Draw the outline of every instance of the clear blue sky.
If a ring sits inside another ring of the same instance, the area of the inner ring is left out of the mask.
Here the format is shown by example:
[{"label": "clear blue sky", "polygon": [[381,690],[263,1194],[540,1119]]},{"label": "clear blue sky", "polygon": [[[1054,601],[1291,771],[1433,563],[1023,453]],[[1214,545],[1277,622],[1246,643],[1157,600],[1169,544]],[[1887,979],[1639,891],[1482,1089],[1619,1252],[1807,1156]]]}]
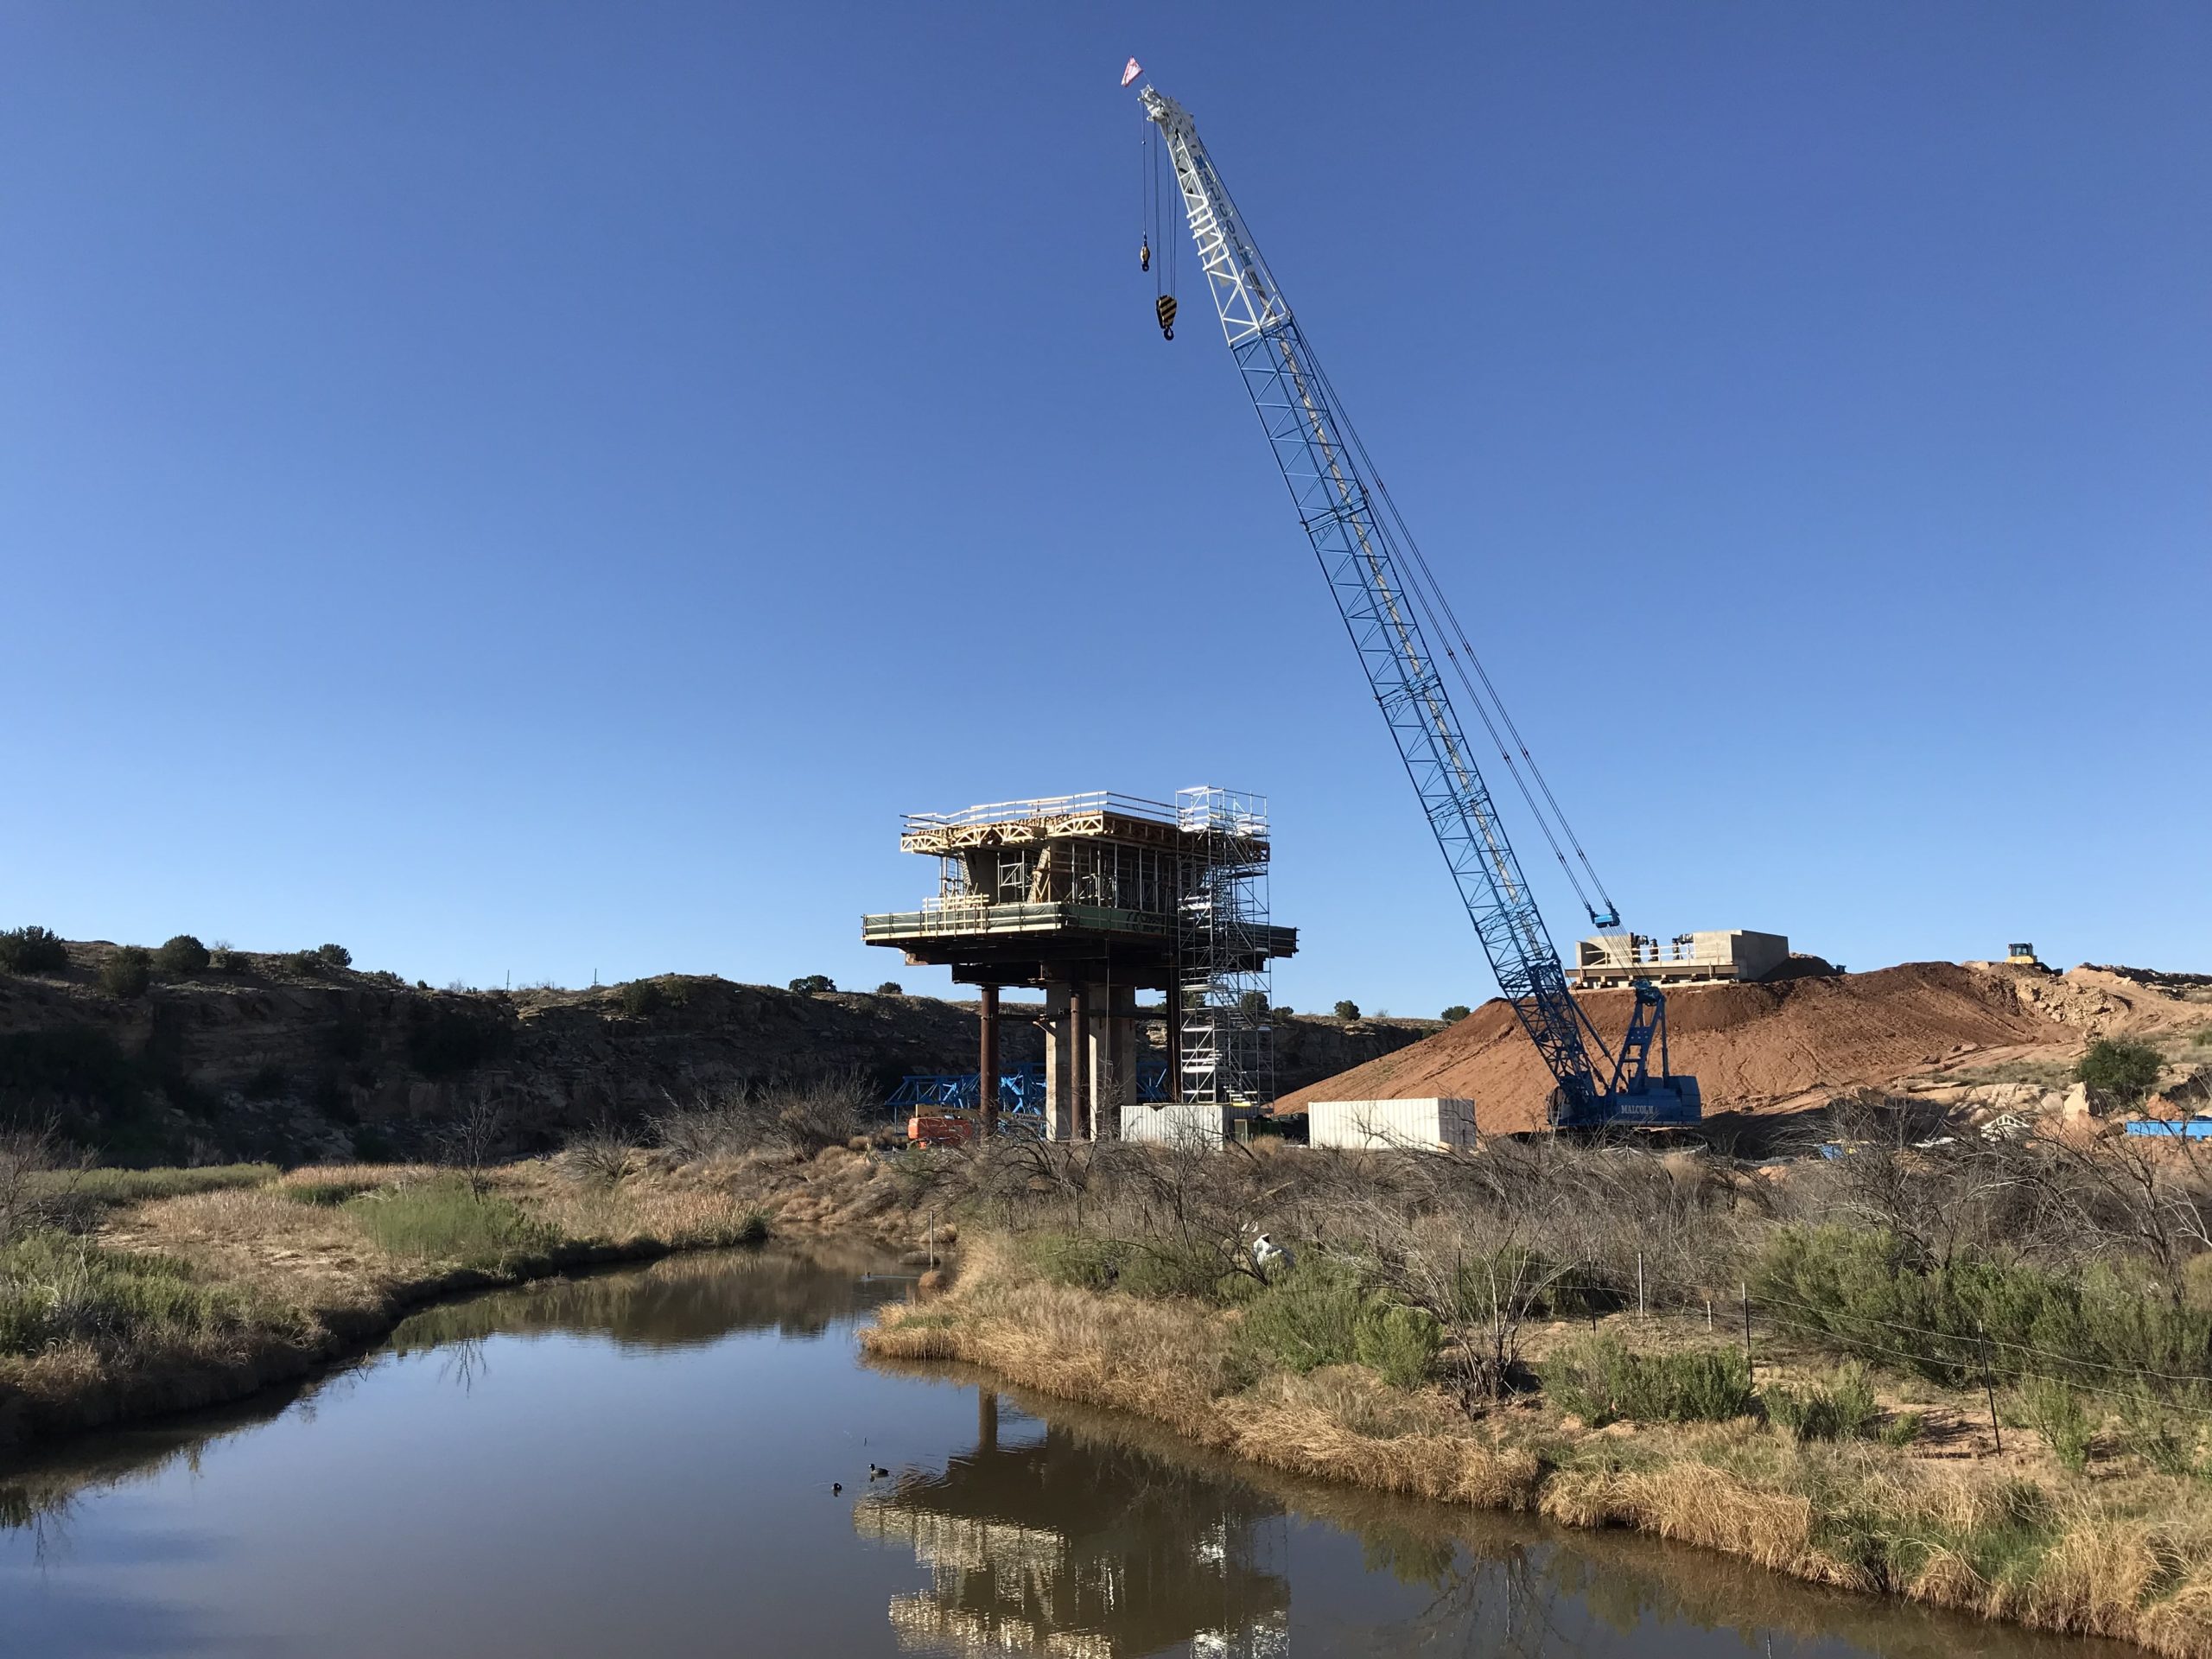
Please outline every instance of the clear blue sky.
[{"label": "clear blue sky", "polygon": [[[187,931],[267,950],[334,940],[411,978],[581,982],[665,970],[946,986],[857,942],[858,915],[918,899],[931,870],[895,850],[899,813],[1020,795],[1223,782],[1274,798],[1277,918],[1304,929],[1278,995],[1425,1013],[1492,991],[1213,325],[1200,308],[1163,345],[1136,261],[1140,118],[1116,74],[1129,53],[1188,107],[1630,923],[1646,932],[1753,925],[1859,967],[2037,942],[2049,957],[2212,969],[2212,12],[2199,5],[1209,7],[14,3],[0,8],[1,919],[126,941]],[[1545,889],[1561,945],[1580,931],[1570,895]]]}]

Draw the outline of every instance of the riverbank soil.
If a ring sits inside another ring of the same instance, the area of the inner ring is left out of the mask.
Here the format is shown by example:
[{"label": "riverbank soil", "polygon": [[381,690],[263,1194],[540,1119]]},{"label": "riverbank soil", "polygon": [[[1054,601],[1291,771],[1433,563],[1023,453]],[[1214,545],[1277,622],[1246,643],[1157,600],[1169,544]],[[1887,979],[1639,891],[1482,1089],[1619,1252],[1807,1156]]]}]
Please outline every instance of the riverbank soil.
[{"label": "riverbank soil", "polygon": [[[2202,1479],[2135,1466],[2069,1470],[2042,1436],[2013,1424],[2002,1454],[1974,1429],[1971,1393],[1907,1387],[1922,1405],[1910,1440],[1799,1439],[1765,1416],[1755,1395],[1738,1413],[1712,1422],[1587,1421],[1541,1392],[1508,1395],[1476,1410],[1433,1381],[1395,1387],[1373,1363],[1286,1364],[1250,1332],[1281,1286],[1226,1308],[1184,1296],[1154,1297],[1069,1285],[1065,1241],[971,1236],[956,1286],[944,1295],[886,1309],[861,1341],[884,1360],[966,1363],[1053,1398],[1139,1414],[1200,1446],[1294,1474],[1459,1504],[1530,1512],[1578,1528],[1624,1528],[1728,1554],[1797,1578],[2059,1630],[2114,1637],[2175,1656],[2212,1654],[2212,1509]],[[1625,1330],[1638,1351],[1702,1349],[1694,1320],[1662,1326],[1616,1313],[1596,1319],[1600,1344]],[[1770,1400],[1820,1375],[1817,1354],[1779,1351],[1760,1382]],[[1576,1321],[1552,1321],[1530,1346],[1533,1366],[1589,1338]],[[1914,1420],[1895,1402],[1878,1408],[1885,1427]]]},{"label": "riverbank soil", "polygon": [[72,1430],[241,1397],[379,1339],[407,1309],[431,1299],[609,1262],[756,1242],[773,1235],[836,1237],[908,1257],[928,1250],[929,1230],[893,1160],[836,1145],[807,1157],[787,1149],[687,1160],[617,1147],[470,1171],[422,1166],[316,1166],[282,1174],[264,1165],[196,1170],[45,1172],[41,1222],[0,1230],[0,1449]]}]

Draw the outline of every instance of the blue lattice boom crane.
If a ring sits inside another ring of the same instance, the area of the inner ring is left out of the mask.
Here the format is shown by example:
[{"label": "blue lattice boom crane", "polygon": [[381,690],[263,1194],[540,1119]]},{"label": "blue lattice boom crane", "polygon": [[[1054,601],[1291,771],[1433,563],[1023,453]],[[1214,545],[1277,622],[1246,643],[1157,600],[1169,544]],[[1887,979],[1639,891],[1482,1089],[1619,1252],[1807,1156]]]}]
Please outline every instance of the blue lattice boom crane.
[{"label": "blue lattice boom crane", "polygon": [[[1570,993],[1565,972],[1460,721],[1429,637],[1445,641],[1445,662],[1463,688],[1598,928],[1618,928],[1620,921],[1395,506],[1184,109],[1147,84],[1138,94],[1167,163],[1224,335],[1382,712],[1500,988],[1554,1076],[1550,1122],[1571,1129],[1695,1122],[1701,1110],[1697,1082],[1668,1068],[1664,996],[1655,985],[1637,983],[1630,1021],[1618,1049],[1609,1046]],[[1562,834],[1598,893],[1593,903],[1559,842]],[[1160,312],[1163,329],[1173,324],[1172,288]]]}]

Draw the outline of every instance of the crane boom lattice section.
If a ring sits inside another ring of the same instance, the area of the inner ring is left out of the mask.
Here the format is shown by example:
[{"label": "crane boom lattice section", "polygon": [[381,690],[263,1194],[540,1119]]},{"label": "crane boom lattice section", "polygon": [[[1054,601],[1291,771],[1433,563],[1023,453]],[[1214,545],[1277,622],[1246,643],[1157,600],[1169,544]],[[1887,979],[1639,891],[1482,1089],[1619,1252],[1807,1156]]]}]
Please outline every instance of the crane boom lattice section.
[{"label": "crane boom lattice section", "polygon": [[1630,1121],[1695,1113],[1694,1082],[1681,1094],[1647,1093],[1644,1057],[1663,1004],[1631,1025],[1629,1043],[1602,1082],[1590,1049],[1601,1045],[1574,1005],[1563,969],[1449,696],[1423,630],[1424,602],[1389,527],[1395,515],[1377,511],[1382,495],[1290,310],[1182,106],[1147,86],[1141,94],[1147,115],[1161,130],[1199,257],[1229,346],[1355,648],[1497,980],[1560,1086],[1563,1122]]}]

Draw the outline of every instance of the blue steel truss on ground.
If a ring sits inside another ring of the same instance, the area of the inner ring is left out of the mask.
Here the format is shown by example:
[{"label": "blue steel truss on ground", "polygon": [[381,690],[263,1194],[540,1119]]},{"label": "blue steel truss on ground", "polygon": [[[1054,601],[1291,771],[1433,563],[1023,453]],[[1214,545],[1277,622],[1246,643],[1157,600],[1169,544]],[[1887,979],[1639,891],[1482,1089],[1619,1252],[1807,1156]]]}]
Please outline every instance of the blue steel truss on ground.
[{"label": "blue steel truss on ground", "polygon": [[[884,1103],[887,1111],[895,1114],[928,1108],[974,1110],[977,1105],[980,1072],[953,1074],[912,1074],[905,1077]],[[1001,1071],[1000,1109],[1002,1114],[1042,1116],[1046,1077],[1041,1063]],[[1141,1062],[1135,1070],[1139,1101],[1157,1102],[1166,1099],[1166,1066],[1164,1061]]]}]

